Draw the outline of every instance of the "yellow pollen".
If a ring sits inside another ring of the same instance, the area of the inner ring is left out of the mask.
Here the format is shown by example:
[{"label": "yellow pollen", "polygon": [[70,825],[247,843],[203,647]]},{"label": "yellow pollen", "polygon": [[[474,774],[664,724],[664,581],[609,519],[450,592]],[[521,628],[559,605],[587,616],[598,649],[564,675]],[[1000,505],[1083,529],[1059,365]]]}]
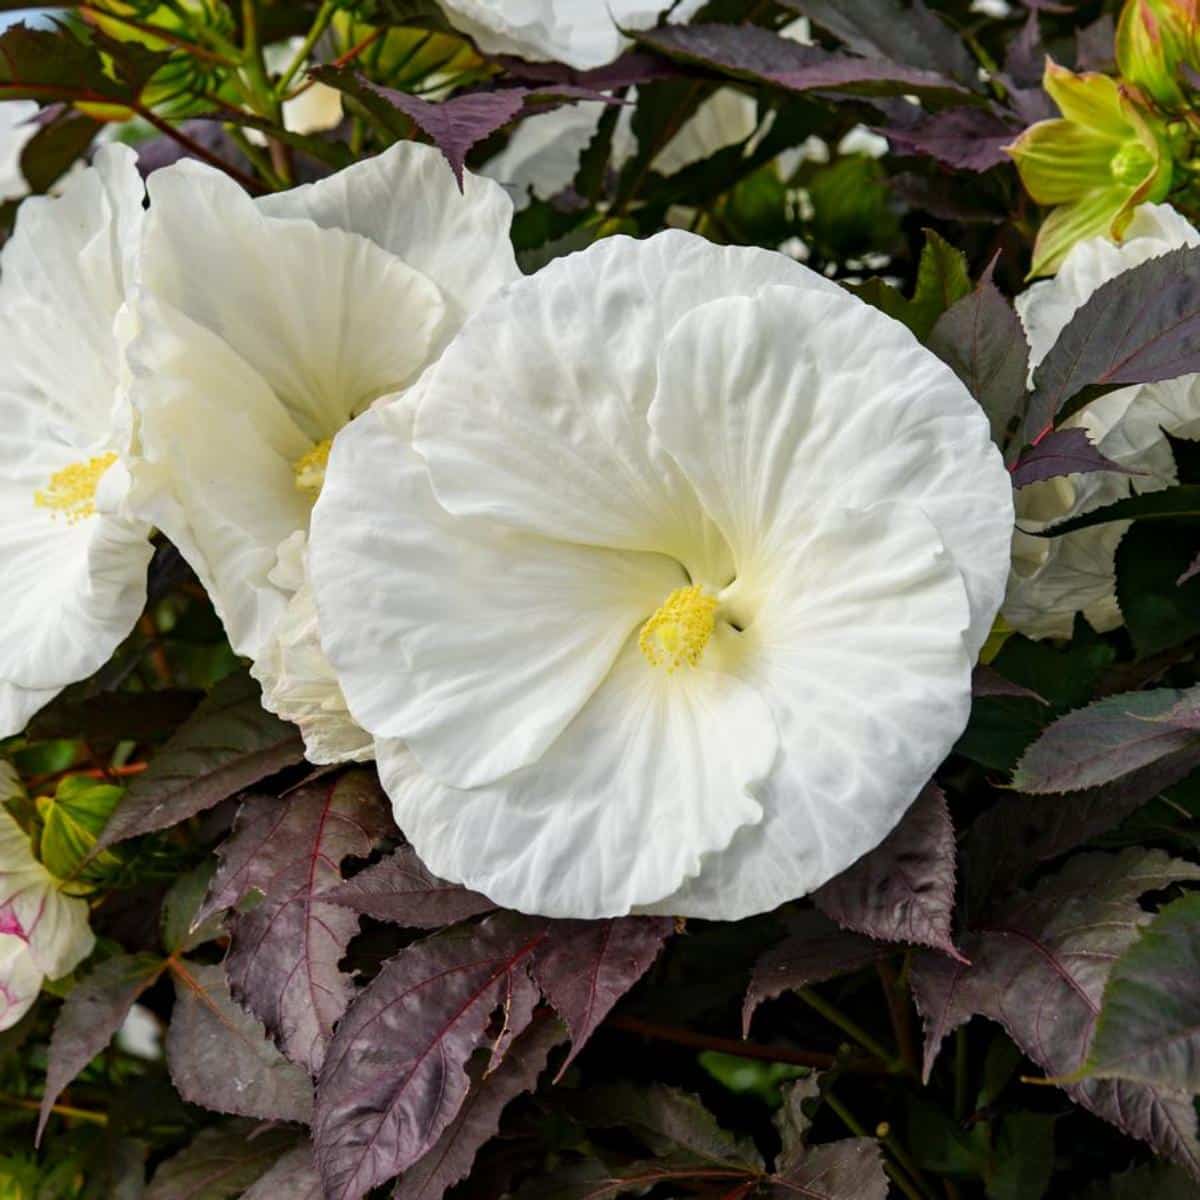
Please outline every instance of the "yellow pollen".
[{"label": "yellow pollen", "polygon": [[693,667],[697,665],[700,657],[712,634],[717,600],[697,585],[677,589],[669,594],[663,604],[643,626],[639,638],[639,646],[651,666],[665,666],[669,674],[684,662]]},{"label": "yellow pollen", "polygon": [[309,451],[294,462],[293,467],[297,489],[315,495],[319,494],[323,485],[333,438],[328,438],[313,446]]},{"label": "yellow pollen", "polygon": [[95,493],[101,477],[117,461],[118,455],[113,451],[68,466],[52,474],[47,489],[35,491],[34,502],[37,507],[50,509],[54,517],[64,516],[71,525],[95,514]]}]

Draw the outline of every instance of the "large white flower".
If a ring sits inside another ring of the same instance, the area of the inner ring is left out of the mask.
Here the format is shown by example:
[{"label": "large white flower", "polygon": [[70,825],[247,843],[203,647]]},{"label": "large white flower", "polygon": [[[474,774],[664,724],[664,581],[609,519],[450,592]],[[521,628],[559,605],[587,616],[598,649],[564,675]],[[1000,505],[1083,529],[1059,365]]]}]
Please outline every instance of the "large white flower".
[{"label": "large white flower", "polygon": [[620,31],[653,27],[667,10],[672,22],[687,21],[702,5],[705,0],[680,0],[672,6],[671,0],[441,0],[445,15],[453,26],[470,37],[486,53],[514,55],[529,60],[558,61],[580,69],[599,67],[613,60],[630,44]]},{"label": "large white flower", "polygon": [[31,101],[0,101],[0,203],[25,196],[28,191],[28,186],[20,167],[20,161],[23,150],[37,130],[37,125],[32,121],[38,111],[38,103]]},{"label": "large white flower", "polygon": [[255,201],[223,174],[190,161],[151,176],[134,338],[128,350],[143,461],[137,472],[141,508],[177,545],[207,588],[236,651],[253,659],[268,706],[299,723],[314,762],[369,757],[371,741],[351,724],[332,674],[322,668],[303,583],[303,541],[332,440],[347,423],[381,397],[412,385],[473,309],[517,272],[509,237],[511,204],[497,185],[467,175],[461,195],[442,156],[431,147],[406,142],[319,183]]},{"label": "large white flower", "polygon": [[[95,941],[88,924],[88,907],[85,900],[64,895],[56,878],[34,857],[28,837],[10,813],[0,803],[0,1029],[8,1028],[20,1019],[36,999],[44,977],[56,979],[70,972],[91,952]],[[21,789],[9,764],[0,763],[0,800],[8,798]]]},{"label": "large white flower", "polygon": [[98,152],[95,166],[69,176],[59,197],[26,199],[19,210],[15,232],[0,256],[0,563],[0,605],[5,621],[0,653],[0,738],[20,732],[30,716],[66,686],[95,672],[132,628],[144,603],[146,569],[151,553],[147,526],[125,516],[129,411],[121,390],[120,318],[132,274],[144,192],[129,149],[113,145]]},{"label": "large white flower", "polygon": [[[1058,478],[1026,487],[1017,493],[1017,527],[1013,543],[1013,568],[1003,612],[1006,622],[1030,637],[1070,636],[1076,612],[1102,632],[1118,626],[1122,620],[1116,598],[1115,553],[1128,522],[1112,522],[1051,539],[1035,535],[1056,523],[1135,493],[1159,490],[1177,481],[1172,455],[1162,430],[1184,438],[1200,438],[1200,375],[1122,389],[1097,399],[1064,425],[1084,427],[1103,455],[1141,475],[1100,472]],[[1145,205],[1138,209],[1124,240],[1118,245],[1105,237],[1090,238],[1073,247],[1056,277],[1033,284],[1016,302],[1030,342],[1033,367],[1043,359],[1078,308],[1104,283],[1135,266],[1178,247],[1200,245],[1200,233],[1170,206]]]},{"label": "large white flower", "polygon": [[900,325],[784,256],[668,231],[644,242],[612,237],[507,288],[470,321],[412,394],[374,410],[338,439],[313,521],[311,564],[323,643],[357,719],[376,736],[379,765],[399,823],[430,868],[514,908],[557,916],[594,917],[642,910],[731,919],[773,907],[822,883],[881,841],[959,735],[968,714],[970,664],[988,631],[1005,583],[1012,515],[1009,483],[980,411],[956,378]]}]

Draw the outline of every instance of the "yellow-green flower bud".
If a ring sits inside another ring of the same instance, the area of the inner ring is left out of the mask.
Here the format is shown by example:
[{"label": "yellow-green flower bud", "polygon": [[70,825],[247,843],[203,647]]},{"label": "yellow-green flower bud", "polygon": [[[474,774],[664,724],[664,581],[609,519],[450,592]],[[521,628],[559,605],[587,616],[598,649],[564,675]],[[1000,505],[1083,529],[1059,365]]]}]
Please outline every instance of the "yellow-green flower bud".
[{"label": "yellow-green flower bud", "polygon": [[110,881],[125,868],[125,857],[119,852],[106,850],[87,861],[124,790],[119,786],[98,782],[84,776],[74,776],[61,780],[53,798],[44,795],[37,800],[38,813],[43,823],[39,857],[45,867],[58,879],[85,891],[91,885]]},{"label": "yellow-green flower bud", "polygon": [[1116,62],[1122,79],[1139,87],[1163,107],[1174,109],[1186,103],[1180,79],[1182,65],[1188,60],[1196,29],[1196,13],[1194,0],[1126,0],[1118,22],[1115,43]]},{"label": "yellow-green flower bud", "polygon": [[1027,129],[1009,149],[1027,191],[1036,202],[1053,208],[1038,233],[1031,275],[1053,274],[1074,243],[1101,233],[1119,241],[1139,203],[1163,200],[1171,185],[1172,159],[1167,146],[1166,124],[1160,117],[1139,105],[1135,97],[1111,78],[1095,73],[1075,74],[1048,60],[1043,84],[1062,112],[1062,117],[1040,122]]}]

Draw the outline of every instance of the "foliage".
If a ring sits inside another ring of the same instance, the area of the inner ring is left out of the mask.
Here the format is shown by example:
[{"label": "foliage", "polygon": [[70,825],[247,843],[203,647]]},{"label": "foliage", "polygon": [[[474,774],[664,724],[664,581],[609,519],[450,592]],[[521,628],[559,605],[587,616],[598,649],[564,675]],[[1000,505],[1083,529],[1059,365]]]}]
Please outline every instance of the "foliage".
[{"label": "foliage", "polygon": [[[19,163],[29,191],[49,194],[104,133],[134,145],[144,172],[186,156],[217,166],[259,196],[318,179],[408,138],[436,144],[459,178],[493,160],[527,123],[578,104],[597,116],[567,175],[548,193],[522,187],[512,238],[526,272],[617,232],[644,236],[681,223],[716,242],[789,252],[900,322],[945,362],[982,406],[1018,492],[1102,474],[1127,490],[1030,534],[1047,540],[1128,522],[1114,560],[1122,624],[1097,631],[1079,616],[1070,636],[1033,640],[999,622],[975,676],[971,720],[953,753],[892,833],[840,877],[775,913],[726,924],[645,916],[574,922],[510,912],[429,872],[395,825],[373,769],[312,767],[294,727],[263,709],[259,686],[231,651],[209,597],[160,535],[143,619],[105,667],[55,700],[0,751],[20,780],[1,797],[64,892],[88,900],[96,950],[0,1037],[0,1197],[180,1200],[694,1197],[1106,1198],[1200,1196],[1200,674],[1200,476],[1195,427],[1169,439],[1173,477],[1153,488],[1080,415],[1115,390],[1200,373],[1200,248],[1184,246],[1117,272],[1072,313],[1046,352],[1034,357],[1013,298],[1091,233],[1121,235],[1143,202],[1166,199],[1195,219],[1200,35],[1186,0],[1013,6],[950,0],[712,0],[688,21],[635,30],[621,59],[589,70],[480,52],[434,4],[386,0],[89,0],[44,27],[0,31],[0,98],[41,105]],[[752,129],[672,170],[663,154],[708,99],[732,92],[753,107]],[[293,106],[319,87],[338,93],[333,123],[300,128]],[[871,132],[887,141],[879,157],[854,150]],[[1,240],[21,207],[0,208]],[[802,14],[813,37],[784,36]],[[138,1019],[162,1046],[136,1043]]]}]

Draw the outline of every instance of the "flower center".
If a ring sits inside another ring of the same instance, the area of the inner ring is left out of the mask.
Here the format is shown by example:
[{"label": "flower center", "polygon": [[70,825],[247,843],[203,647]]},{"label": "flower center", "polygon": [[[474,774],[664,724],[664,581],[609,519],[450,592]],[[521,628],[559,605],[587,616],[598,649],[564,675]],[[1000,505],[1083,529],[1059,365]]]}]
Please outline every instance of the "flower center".
[{"label": "flower center", "polygon": [[690,586],[677,589],[669,594],[664,602],[643,626],[639,638],[639,647],[651,666],[665,666],[669,674],[685,662],[694,667],[713,633],[717,599],[706,594],[700,586]]},{"label": "flower center", "polygon": [[37,507],[49,509],[54,517],[64,516],[71,525],[95,514],[95,495],[100,479],[119,457],[115,452],[109,452],[77,463],[73,463],[51,475],[48,486],[35,492],[33,501]]},{"label": "flower center", "polygon": [[293,467],[295,478],[295,484],[298,490],[317,496],[320,492],[323,485],[333,438],[328,438],[313,446],[309,451],[294,462]]},{"label": "flower center", "polygon": [[1128,186],[1135,186],[1141,183],[1154,167],[1154,158],[1150,151],[1139,142],[1131,142],[1126,144],[1116,153],[1111,161],[1111,174],[1117,183]]}]

